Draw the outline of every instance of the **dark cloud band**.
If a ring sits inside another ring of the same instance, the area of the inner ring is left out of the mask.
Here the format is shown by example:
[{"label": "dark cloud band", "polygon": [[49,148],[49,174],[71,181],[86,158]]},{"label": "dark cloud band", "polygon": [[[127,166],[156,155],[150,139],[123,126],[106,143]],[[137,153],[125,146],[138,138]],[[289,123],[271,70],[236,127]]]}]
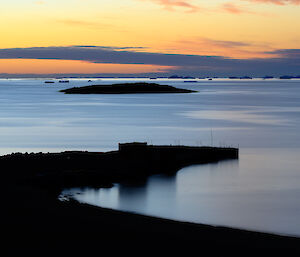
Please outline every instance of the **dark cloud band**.
[{"label": "dark cloud band", "polygon": [[232,59],[219,56],[207,56],[195,55],[173,54],[156,53],[146,52],[137,52],[138,47],[116,47],[84,46],[71,46],[67,47],[44,47],[20,48],[0,49],[0,59],[16,59],[20,58],[27,59],[45,59],[68,60],[79,60],[97,63],[128,64],[140,64],[166,66],[171,66],[170,71],[174,71],[174,67],[177,67],[177,71],[182,73],[197,74],[222,75],[241,75],[246,74],[254,76],[260,76],[266,74],[278,75],[285,74],[292,74],[296,75],[300,74],[300,49],[285,49],[269,52],[271,58],[239,59]]}]

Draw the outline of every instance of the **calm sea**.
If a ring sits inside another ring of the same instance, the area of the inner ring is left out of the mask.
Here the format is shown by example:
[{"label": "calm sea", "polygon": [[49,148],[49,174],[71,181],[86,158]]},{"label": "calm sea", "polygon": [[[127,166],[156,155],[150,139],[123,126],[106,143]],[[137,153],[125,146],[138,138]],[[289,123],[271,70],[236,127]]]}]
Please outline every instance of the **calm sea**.
[{"label": "calm sea", "polygon": [[240,159],[236,161],[225,161],[213,164],[189,166],[181,170],[174,176],[152,176],[142,185],[116,185],[110,189],[74,189],[64,192],[83,202],[110,208],[179,220],[219,225],[300,236],[300,102],[300,80],[200,80],[196,83],[185,83],[181,80],[158,80],[150,81],[199,91],[191,94],[93,95],[66,95],[58,92],[58,90],[74,86],[82,86],[90,84],[107,84],[132,80],[95,79],[91,82],[78,79],[65,83],[44,84],[45,80],[33,79],[8,80],[4,79],[0,81],[0,154],[15,152],[51,152],[67,150],[77,150],[104,151],[117,149],[118,142],[145,141],[151,144],[166,144],[232,146],[240,147]]}]

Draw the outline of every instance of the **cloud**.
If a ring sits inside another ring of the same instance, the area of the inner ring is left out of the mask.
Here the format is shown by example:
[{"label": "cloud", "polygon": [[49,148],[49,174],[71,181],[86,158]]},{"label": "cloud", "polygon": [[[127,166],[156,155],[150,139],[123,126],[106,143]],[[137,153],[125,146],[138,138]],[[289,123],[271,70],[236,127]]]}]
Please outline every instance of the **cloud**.
[{"label": "cloud", "polygon": [[[232,59],[221,56],[192,55],[178,54],[172,54],[132,51],[119,49],[119,48],[95,46],[70,46],[68,47],[44,47],[18,48],[0,49],[0,59],[16,59],[20,58],[29,59],[45,59],[68,60],[80,60],[89,62],[100,63],[129,64],[141,64],[167,66],[170,67],[169,71],[173,73],[191,74],[222,75],[249,75],[254,76],[291,74],[297,76],[300,72],[300,49],[282,49],[265,53],[271,57],[269,58],[236,59]],[[226,41],[221,44],[227,44]],[[176,71],[173,70],[176,66]],[[132,47],[125,47],[129,49]]]},{"label": "cloud", "polygon": [[[21,48],[16,48],[0,49],[0,59],[12,59],[16,58],[35,59],[50,59],[73,60],[80,60],[98,63],[107,63],[130,64],[142,64],[165,65],[170,66],[177,65],[182,62],[185,65],[198,65],[212,61],[212,59],[221,61],[223,57],[202,56],[194,55],[172,54],[155,53],[147,52],[140,52],[124,50],[120,50],[121,48],[94,46],[71,46],[67,47],[43,47]],[[135,47],[124,47],[127,49],[132,49]]]},{"label": "cloud", "polygon": [[138,50],[147,49],[147,47],[136,47],[132,46],[128,47],[129,46],[124,47],[108,46],[102,46],[86,45],[75,45],[72,47],[85,48],[100,48],[104,50],[106,49],[107,50],[133,50],[137,51]]},{"label": "cloud", "polygon": [[151,1],[162,6],[167,10],[174,10],[174,8],[183,8],[189,11],[190,12],[195,12],[200,10],[201,9],[197,6],[191,3],[192,1],[185,0],[179,1],[181,0],[149,0],[147,1]]},{"label": "cloud", "polygon": [[175,41],[168,45],[167,49],[172,49],[173,54],[184,49],[186,54],[190,54],[205,55],[207,54],[219,56],[225,56],[233,58],[248,58],[269,57],[270,54],[265,53],[265,49],[269,49],[270,52],[272,48],[269,45],[265,43],[236,41],[224,40],[211,39],[203,37],[192,37],[189,39],[184,39]]},{"label": "cloud", "polygon": [[206,38],[202,38],[199,40],[205,43],[213,46],[217,46],[225,48],[230,48],[241,47],[248,46],[251,44],[244,42],[237,41],[219,40],[215,40]]},{"label": "cloud", "polygon": [[294,5],[298,5],[300,4],[300,0],[248,0],[246,1],[254,2],[263,3],[267,3],[279,5],[287,5],[291,4]]},{"label": "cloud", "polygon": [[251,11],[236,5],[237,4],[235,4],[228,2],[229,3],[224,3],[221,7],[221,9],[226,11],[227,12],[234,14],[240,14],[245,13],[252,14],[256,14],[255,12]]},{"label": "cloud", "polygon": [[279,58],[297,59],[300,59],[300,49],[280,49],[278,50],[271,51],[266,53],[271,54],[278,57]]}]

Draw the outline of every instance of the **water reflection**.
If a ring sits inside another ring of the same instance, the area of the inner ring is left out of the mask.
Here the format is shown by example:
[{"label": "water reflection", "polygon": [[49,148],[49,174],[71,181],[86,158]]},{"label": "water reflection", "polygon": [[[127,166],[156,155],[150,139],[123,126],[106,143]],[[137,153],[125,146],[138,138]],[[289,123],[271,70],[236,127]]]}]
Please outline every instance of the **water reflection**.
[{"label": "water reflection", "polygon": [[171,214],[177,213],[177,174],[172,175],[159,175],[150,177],[148,183],[148,211],[154,216],[167,217],[176,218]]},{"label": "water reflection", "polygon": [[300,149],[259,149],[241,149],[239,160],[231,160],[202,165],[195,165],[183,168],[174,176],[155,175],[151,177],[141,185],[118,184],[110,189],[94,189],[78,190],[76,195],[74,189],[71,193],[77,200],[99,206],[104,207],[178,220],[233,227],[284,234],[296,235],[300,236],[300,206],[298,200],[300,196],[300,176],[298,160],[300,153]]},{"label": "water reflection", "polygon": [[149,178],[142,183],[135,183],[115,184],[113,188],[108,189],[104,188],[97,189],[93,188],[76,188],[63,191],[62,195],[66,197],[72,196],[79,201],[103,207],[117,209],[125,211],[136,212],[145,214],[150,213],[155,216],[169,216],[171,207],[176,212],[176,200],[177,190],[176,175],[156,175]]},{"label": "water reflection", "polygon": [[117,198],[118,205],[118,209],[125,210],[139,211],[143,212],[147,211],[147,194],[148,190],[147,185],[148,185],[147,180],[144,184],[134,185],[121,185],[123,184],[118,185],[118,200]]}]

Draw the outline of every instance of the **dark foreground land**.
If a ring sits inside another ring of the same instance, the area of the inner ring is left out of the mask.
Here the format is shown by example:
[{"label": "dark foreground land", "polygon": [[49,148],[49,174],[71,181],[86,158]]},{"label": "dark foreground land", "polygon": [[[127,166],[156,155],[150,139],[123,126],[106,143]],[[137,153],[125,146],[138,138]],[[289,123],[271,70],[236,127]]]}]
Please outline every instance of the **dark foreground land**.
[{"label": "dark foreground land", "polygon": [[175,254],[206,256],[229,256],[233,254],[243,256],[249,253],[253,253],[257,256],[278,253],[287,256],[292,253],[300,253],[300,239],[233,229],[173,221],[105,209],[78,203],[74,201],[61,202],[56,199],[62,188],[88,184],[107,186],[112,182],[142,180],[151,174],[163,172],[154,168],[162,166],[171,167],[166,173],[172,174],[181,167],[189,164],[216,161],[229,158],[238,158],[238,150],[233,148],[189,147],[155,147],[142,144],[126,144],[120,146],[119,151],[104,153],[74,152],[68,152],[53,154],[15,154],[0,157],[2,177],[1,183],[2,195],[1,241],[1,250],[9,250],[1,256],[103,256],[109,254],[109,256],[124,255],[144,256],[150,253],[156,256]]},{"label": "dark foreground land", "polygon": [[186,93],[197,92],[195,91],[185,89],[177,88],[167,85],[162,85],[154,83],[147,83],[139,82],[137,83],[126,83],[107,85],[95,85],[80,87],[75,87],[67,89],[61,90],[59,91],[68,94],[125,94],[146,93]]}]

